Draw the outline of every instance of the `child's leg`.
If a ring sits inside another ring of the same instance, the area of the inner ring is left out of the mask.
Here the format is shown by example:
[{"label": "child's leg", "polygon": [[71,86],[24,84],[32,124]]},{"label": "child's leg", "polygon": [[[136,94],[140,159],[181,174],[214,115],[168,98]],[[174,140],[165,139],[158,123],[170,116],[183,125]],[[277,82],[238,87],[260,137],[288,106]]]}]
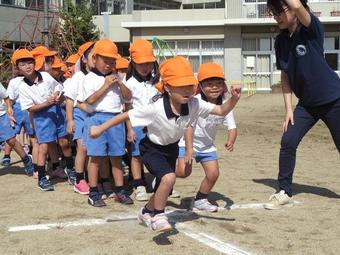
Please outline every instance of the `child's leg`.
[{"label": "child's leg", "polygon": [[48,147],[49,147],[47,143],[42,143],[44,144],[39,144],[39,148],[37,164],[38,178],[38,186],[41,190],[46,191],[53,191],[54,189],[53,185],[51,184],[49,180],[46,176],[46,171],[45,166],[46,160],[48,153]]},{"label": "child's leg", "polygon": [[176,178],[176,174],[174,173],[168,173],[162,177],[159,185],[155,193],[153,198],[153,202],[154,214],[160,213],[164,212],[164,211],[168,197],[175,184]]},{"label": "child's leg", "polygon": [[12,150],[12,148],[6,141],[4,149],[4,156],[1,163],[4,166],[9,166],[11,161],[10,154]]},{"label": "child's leg", "polygon": [[[50,173],[50,177],[53,178],[57,178],[66,179],[67,177],[67,176],[64,170],[60,165],[59,158],[60,155],[59,154],[58,148],[56,142],[51,142],[49,143],[48,144],[48,154],[50,157],[50,158],[52,165],[52,170]],[[39,147],[40,149],[40,146]]]},{"label": "child's leg", "polygon": [[92,156],[94,157],[89,157],[88,174],[88,183],[90,188],[89,193],[88,203],[92,205],[92,206],[99,207],[104,206],[106,205],[104,201],[102,199],[100,193],[99,195],[98,186],[98,179],[100,162],[101,162],[103,157],[98,157]]},{"label": "child's leg", "polygon": [[63,138],[59,138],[58,141],[60,147],[65,158],[66,164],[65,172],[67,175],[69,184],[72,185],[74,185],[76,181],[76,173],[74,169],[74,160],[72,154],[72,150],[69,141],[67,137],[61,137]]},{"label": "child's leg", "polygon": [[88,194],[89,192],[89,187],[86,181],[85,180],[84,171],[87,154],[86,148],[83,147],[83,144],[82,139],[78,139],[77,142],[77,151],[75,159],[76,182],[74,186],[74,191],[80,194]]},{"label": "child's leg", "polygon": [[212,204],[207,200],[208,194],[211,190],[215,184],[219,176],[219,168],[218,161],[216,160],[213,160],[209,161],[201,162],[205,172],[205,176],[201,183],[199,190],[197,193],[193,202],[192,209],[195,210],[213,212],[219,211],[217,206]]},{"label": "child's leg", "polygon": [[115,184],[116,192],[116,200],[123,204],[133,204],[133,202],[131,198],[127,195],[124,189],[124,179],[123,172],[122,168],[121,161],[122,158],[120,156],[116,156],[114,157],[110,157],[112,168],[112,172]]}]

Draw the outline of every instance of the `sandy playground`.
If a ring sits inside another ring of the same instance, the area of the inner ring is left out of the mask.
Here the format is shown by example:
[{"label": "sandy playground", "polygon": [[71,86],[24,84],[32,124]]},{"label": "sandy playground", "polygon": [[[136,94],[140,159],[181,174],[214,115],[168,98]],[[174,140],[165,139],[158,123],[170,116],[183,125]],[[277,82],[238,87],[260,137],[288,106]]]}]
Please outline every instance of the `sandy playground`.
[{"label": "sandy playground", "polygon": [[214,214],[197,214],[185,211],[197,189],[203,174],[199,165],[195,165],[192,176],[185,180],[178,179],[175,187],[181,194],[181,198],[169,200],[167,210],[176,230],[170,234],[158,234],[138,224],[136,218],[137,211],[145,203],[137,202],[131,206],[125,206],[108,200],[106,208],[94,208],[88,205],[85,197],[73,192],[71,187],[65,182],[56,183],[54,192],[41,192],[33,179],[25,176],[20,163],[16,163],[9,167],[0,169],[0,234],[1,238],[0,254],[236,254],[340,254],[340,166],[340,158],[327,129],[321,121],[305,138],[299,147],[294,183],[295,199],[298,203],[292,207],[274,211],[264,210],[261,206],[275,190],[278,162],[279,145],[281,136],[281,125],[284,115],[282,95],[278,94],[262,95],[258,94],[250,97],[243,96],[235,110],[235,116],[239,133],[234,152],[230,154],[223,151],[224,131],[220,131],[217,141],[220,159],[221,175],[218,182],[209,198],[221,207],[231,207]]}]

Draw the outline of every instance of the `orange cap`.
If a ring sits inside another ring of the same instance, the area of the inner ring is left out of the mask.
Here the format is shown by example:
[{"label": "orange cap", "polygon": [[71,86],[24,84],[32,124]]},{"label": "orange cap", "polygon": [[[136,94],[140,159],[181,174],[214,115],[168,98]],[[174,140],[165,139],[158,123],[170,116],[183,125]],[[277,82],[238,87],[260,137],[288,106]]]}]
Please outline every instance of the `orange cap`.
[{"label": "orange cap", "polygon": [[54,56],[58,53],[55,51],[51,51],[47,48],[43,46],[38,46],[31,51],[34,57],[41,56],[47,57]]},{"label": "orange cap", "polygon": [[[192,67],[189,61],[186,59],[180,56],[176,56],[176,57],[171,58],[161,63],[159,68],[161,79],[161,83],[164,84],[168,84],[171,86],[178,87],[191,85],[195,85],[197,84],[197,80],[194,75]],[[157,84],[156,88],[161,88],[162,86]]]},{"label": "orange cap", "polygon": [[28,58],[34,59],[34,58],[31,52],[26,49],[19,49],[15,51],[14,52],[11,59],[12,63],[16,65],[16,62],[21,59],[30,59]]},{"label": "orange cap", "polygon": [[198,71],[198,81],[200,82],[206,79],[211,78],[218,78],[225,79],[223,70],[221,66],[217,64],[212,62],[207,62],[209,63],[202,64],[199,66]]},{"label": "orange cap", "polygon": [[60,58],[56,56],[54,59],[54,61],[52,65],[52,68],[62,68],[63,64],[64,65]]},{"label": "orange cap", "polygon": [[131,45],[129,49],[130,54],[133,62],[137,64],[141,64],[150,62],[154,62],[157,60],[156,59],[153,53],[153,49],[152,44],[148,41],[143,39],[139,39],[139,40],[134,41]]},{"label": "orange cap", "polygon": [[65,62],[69,64],[76,64],[77,60],[79,59],[79,55],[77,54],[73,54],[71,55],[67,58]]},{"label": "orange cap", "polygon": [[95,44],[95,42],[90,42],[92,41],[88,42],[87,42],[81,45],[78,50],[77,54],[80,56],[82,56],[91,46]]},{"label": "orange cap", "polygon": [[120,57],[118,53],[118,49],[115,43],[114,42],[107,39],[101,39],[94,44],[93,51],[94,54],[106,57],[117,59]]},{"label": "orange cap", "polygon": [[125,69],[127,69],[129,65],[129,61],[125,58],[122,57],[116,60],[116,70]]}]

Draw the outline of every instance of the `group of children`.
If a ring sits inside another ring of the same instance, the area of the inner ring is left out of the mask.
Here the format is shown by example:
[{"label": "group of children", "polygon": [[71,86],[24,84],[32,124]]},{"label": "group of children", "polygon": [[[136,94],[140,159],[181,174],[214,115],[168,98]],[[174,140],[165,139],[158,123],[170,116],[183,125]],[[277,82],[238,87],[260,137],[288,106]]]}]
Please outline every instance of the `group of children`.
[{"label": "group of children", "polygon": [[[174,57],[164,61],[159,66],[153,52],[152,44],[146,40],[140,39],[133,42],[129,48],[130,60],[121,57],[114,42],[106,39],[102,39],[96,42],[87,42],[80,46],[78,52],[67,59],[65,65],[55,52],[43,46],[39,46],[30,51],[26,49],[17,49],[11,57],[15,77],[10,82],[6,91],[1,85],[0,92],[2,102],[0,110],[1,116],[0,141],[7,141],[2,165],[8,165],[10,161],[10,152],[13,148],[23,160],[26,174],[37,179],[39,188],[44,191],[54,191],[54,186],[51,182],[52,178],[66,178],[76,193],[88,195],[88,204],[97,207],[105,206],[105,198],[111,198],[123,204],[134,203],[126,189],[122,164],[122,157],[127,154],[130,161],[131,183],[134,188],[136,201],[149,201],[139,212],[138,218],[141,223],[159,231],[167,231],[172,228],[164,212],[167,199],[172,192],[176,177],[184,178],[190,175],[193,157],[203,165],[205,176],[194,199],[193,209],[214,212],[218,209],[206,199],[219,175],[218,159],[214,142],[218,125],[223,124],[229,128],[228,139],[225,144],[225,149],[231,152],[237,135],[235,122],[231,111],[240,97],[240,87],[232,87],[228,98],[223,70],[219,65],[211,62],[201,65],[196,79],[189,61],[182,57]],[[23,128],[31,140],[31,155],[27,155],[16,136]],[[154,194],[150,196],[146,191],[146,184],[143,172],[144,165],[155,178]],[[72,153],[71,138],[76,148],[75,158]],[[47,161],[52,168],[47,170]],[[62,156],[64,164],[59,163]]]}]

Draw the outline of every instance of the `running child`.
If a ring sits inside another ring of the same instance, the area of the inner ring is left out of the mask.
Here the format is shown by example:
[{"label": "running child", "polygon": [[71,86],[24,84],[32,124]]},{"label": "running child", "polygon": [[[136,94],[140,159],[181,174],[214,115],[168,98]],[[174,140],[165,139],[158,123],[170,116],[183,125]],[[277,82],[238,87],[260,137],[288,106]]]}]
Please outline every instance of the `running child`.
[{"label": "running child", "polygon": [[[181,139],[179,143],[179,152],[176,171],[176,176],[184,178],[188,177],[192,171],[192,166],[191,159],[193,155],[197,163],[201,163],[205,173],[205,177],[202,181],[192,204],[192,209],[200,211],[216,212],[218,207],[210,203],[207,198],[209,193],[215,184],[219,176],[219,166],[217,152],[214,143],[218,128],[221,124],[228,128],[228,136],[225,145],[225,149],[230,152],[233,151],[233,147],[236,140],[237,134],[236,126],[232,110],[225,116],[218,116],[211,114],[206,118],[199,117],[191,132]],[[195,96],[199,99],[218,105],[223,104],[226,100],[225,95],[227,88],[225,81],[224,73],[220,65],[212,62],[199,65],[198,74],[199,89],[200,93]]]},{"label": "running child", "polygon": [[155,230],[164,232],[172,230],[172,226],[169,224],[168,219],[164,213],[167,199],[175,183],[176,177],[175,171],[178,154],[178,141],[183,135],[185,129],[192,126],[198,117],[208,117],[209,113],[224,116],[230,112],[236,104],[239,99],[241,91],[239,87],[231,88],[232,97],[222,105],[215,105],[193,97],[197,84],[191,65],[187,59],[178,56],[164,61],[160,66],[161,83],[159,87],[163,87],[165,92],[158,100],[151,104],[145,105],[139,108],[135,108],[119,115],[98,126],[91,127],[90,134],[93,138],[100,135],[109,128],[130,119],[132,127],[143,126],[147,127],[147,133],[140,143],[140,149],[142,161],[152,175],[156,177],[155,193],[151,196],[145,207],[140,209],[138,216],[139,222]]}]

